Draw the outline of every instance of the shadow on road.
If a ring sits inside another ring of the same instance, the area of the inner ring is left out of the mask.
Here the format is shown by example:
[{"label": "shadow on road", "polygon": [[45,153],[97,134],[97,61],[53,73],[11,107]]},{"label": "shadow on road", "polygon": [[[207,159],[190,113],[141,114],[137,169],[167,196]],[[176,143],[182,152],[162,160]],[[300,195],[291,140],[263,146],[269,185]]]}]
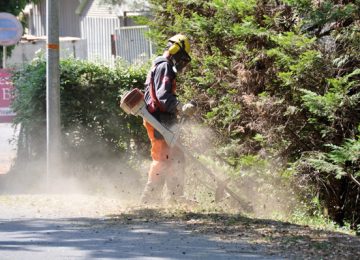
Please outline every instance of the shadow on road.
[{"label": "shadow on road", "polygon": [[[9,206],[20,197],[12,197],[11,203],[2,200],[11,199],[5,196],[1,201],[3,205],[0,221],[0,254],[2,259],[91,259],[95,258],[108,259],[267,259],[291,258],[360,259],[360,238],[343,233],[311,229],[309,227],[278,221],[245,217],[241,214],[193,212],[189,209],[169,208],[137,208],[112,210],[109,214],[103,214],[99,217],[60,217],[69,215],[61,214],[62,210],[66,211],[73,204],[80,209],[83,200],[79,200],[76,205],[74,198],[65,199],[65,204],[61,208],[55,200],[45,200],[32,208],[36,209],[25,214],[21,209],[13,215],[5,213],[7,202]],[[39,217],[36,213],[39,208],[43,213],[45,217]],[[96,201],[99,209],[105,202],[100,200]],[[44,207],[48,207],[47,211],[51,214],[46,213]],[[86,212],[80,216],[88,216]],[[59,212],[51,215],[55,210]]]},{"label": "shadow on road", "polygon": [[45,258],[49,259],[65,257],[75,258],[80,257],[84,258],[143,259],[147,257],[161,259],[231,259],[235,258],[248,259],[274,259],[263,254],[261,245],[252,245],[244,241],[221,241],[208,236],[192,233],[184,224],[167,221],[160,222],[135,219],[131,219],[130,215],[121,215],[121,222],[119,216],[104,219],[80,218],[56,219],[34,219],[0,220],[0,253],[3,257],[10,256],[17,259]]}]

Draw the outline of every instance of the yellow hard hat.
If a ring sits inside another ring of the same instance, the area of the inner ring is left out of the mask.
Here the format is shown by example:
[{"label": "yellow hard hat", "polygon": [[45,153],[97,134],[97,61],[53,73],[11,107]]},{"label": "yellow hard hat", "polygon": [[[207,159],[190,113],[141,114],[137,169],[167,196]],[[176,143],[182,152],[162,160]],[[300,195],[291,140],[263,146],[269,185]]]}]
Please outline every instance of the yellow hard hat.
[{"label": "yellow hard hat", "polygon": [[188,56],[189,54],[190,56],[190,44],[189,40],[185,35],[181,34],[177,34],[169,39],[168,42],[172,43],[168,50],[171,55],[173,55],[177,53],[181,50],[184,50]]}]

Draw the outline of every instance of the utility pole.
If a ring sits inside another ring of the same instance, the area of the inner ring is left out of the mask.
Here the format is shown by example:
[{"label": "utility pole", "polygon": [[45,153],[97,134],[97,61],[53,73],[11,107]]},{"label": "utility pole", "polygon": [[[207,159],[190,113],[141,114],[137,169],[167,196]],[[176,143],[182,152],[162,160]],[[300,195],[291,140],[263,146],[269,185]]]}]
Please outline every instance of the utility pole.
[{"label": "utility pole", "polygon": [[60,84],[59,61],[59,0],[46,0],[47,10],[47,25],[46,29],[47,35],[47,63],[46,96],[47,100],[46,101],[47,113],[46,117],[47,121],[47,186],[49,189],[50,178],[53,180],[58,178],[61,172],[61,135],[60,112]]}]

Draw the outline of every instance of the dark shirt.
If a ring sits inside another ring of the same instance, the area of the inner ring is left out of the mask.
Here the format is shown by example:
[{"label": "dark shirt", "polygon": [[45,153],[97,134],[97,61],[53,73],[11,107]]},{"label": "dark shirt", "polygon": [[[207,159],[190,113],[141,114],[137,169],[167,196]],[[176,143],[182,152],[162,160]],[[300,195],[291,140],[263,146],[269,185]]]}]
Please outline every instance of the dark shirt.
[{"label": "dark shirt", "polygon": [[179,102],[178,101],[175,94],[176,83],[175,82],[176,75],[173,69],[173,65],[171,61],[161,56],[155,59],[151,70],[148,74],[145,84],[145,101],[148,106],[152,103],[152,99],[150,93],[150,87],[151,73],[153,76],[153,82],[156,95],[161,107],[163,112],[174,114],[176,113],[176,108]]}]

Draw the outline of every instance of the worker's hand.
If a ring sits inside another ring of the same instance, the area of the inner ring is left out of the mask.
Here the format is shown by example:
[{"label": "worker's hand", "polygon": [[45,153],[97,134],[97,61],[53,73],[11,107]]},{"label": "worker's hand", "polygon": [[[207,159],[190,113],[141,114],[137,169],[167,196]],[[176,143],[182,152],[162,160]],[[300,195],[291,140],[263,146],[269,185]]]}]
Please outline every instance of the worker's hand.
[{"label": "worker's hand", "polygon": [[186,116],[192,116],[195,112],[197,108],[197,104],[193,101],[189,101],[191,102],[184,104],[186,105],[183,105],[182,109],[182,113]]}]

